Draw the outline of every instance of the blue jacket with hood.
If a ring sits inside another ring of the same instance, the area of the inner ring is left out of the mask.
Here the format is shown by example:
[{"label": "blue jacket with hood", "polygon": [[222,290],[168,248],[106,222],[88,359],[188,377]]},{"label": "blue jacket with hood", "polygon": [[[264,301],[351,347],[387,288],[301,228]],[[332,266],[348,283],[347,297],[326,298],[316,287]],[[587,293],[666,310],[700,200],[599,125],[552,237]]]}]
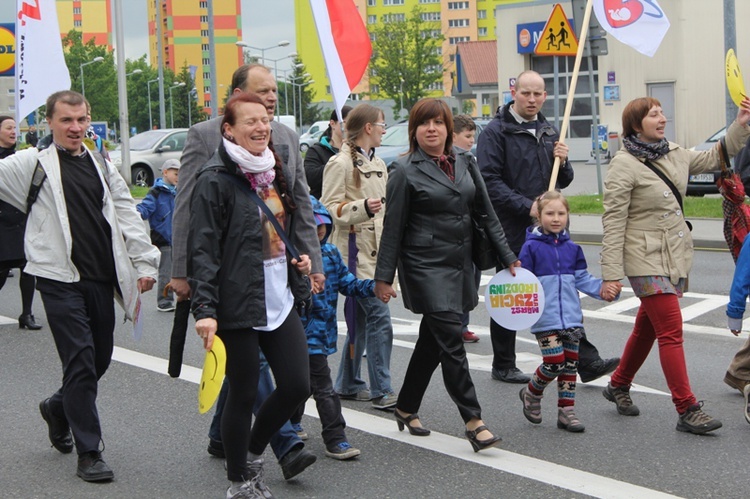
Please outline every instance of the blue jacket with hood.
[{"label": "blue jacket with hood", "polygon": [[141,216],[144,220],[148,220],[151,230],[152,243],[158,247],[165,246],[171,246],[172,242],[172,215],[174,210],[176,191],[175,187],[164,183],[163,179],[159,177],[142,201],[136,207]]},{"label": "blue jacket with hood", "polygon": [[312,206],[317,225],[326,225],[326,234],[321,243],[321,248],[323,267],[326,278],[324,291],[313,295],[312,305],[302,317],[302,321],[306,332],[309,355],[331,355],[337,351],[337,340],[338,336],[337,321],[337,309],[338,293],[348,296],[362,298],[374,296],[374,281],[370,279],[357,279],[347,268],[339,251],[335,245],[326,242],[332,230],[331,218],[326,209],[315,197],[311,196]]},{"label": "blue jacket with hood", "polygon": [[587,270],[587,265],[582,248],[570,240],[567,230],[563,230],[560,234],[544,234],[539,227],[534,226],[527,229],[526,240],[519,255],[523,267],[536,275],[543,287],[545,296],[545,306],[540,319],[531,328],[532,333],[583,327],[583,316],[578,290],[594,298],[602,299],[599,294],[603,283],[602,279],[593,277]]}]

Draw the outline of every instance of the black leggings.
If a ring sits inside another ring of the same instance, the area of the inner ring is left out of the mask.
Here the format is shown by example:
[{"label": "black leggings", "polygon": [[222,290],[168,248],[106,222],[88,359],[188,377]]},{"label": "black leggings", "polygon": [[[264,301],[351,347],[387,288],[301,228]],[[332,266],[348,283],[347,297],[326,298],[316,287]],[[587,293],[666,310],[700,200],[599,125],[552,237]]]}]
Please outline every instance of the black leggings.
[{"label": "black leggings", "polygon": [[[246,468],[248,451],[259,456],[263,453],[272,436],[291,417],[295,410],[310,394],[309,371],[306,336],[297,312],[292,310],[282,325],[274,331],[260,331],[253,329],[221,330],[217,333],[224,343],[227,351],[226,374],[229,385],[229,391],[221,422],[221,434],[227,461],[227,476],[230,481],[240,481],[248,477]],[[259,345],[263,351],[275,378],[276,388],[266,400],[257,413],[256,422],[252,425],[252,411],[257,391],[259,372]]]},{"label": "black leggings", "polygon": [[18,268],[20,272],[19,285],[21,293],[22,305],[22,315],[28,315],[32,314],[32,305],[36,282],[35,277],[22,271],[25,264],[25,260],[20,263],[12,262],[0,262],[0,289],[2,289],[7,279],[8,271],[13,268]]}]

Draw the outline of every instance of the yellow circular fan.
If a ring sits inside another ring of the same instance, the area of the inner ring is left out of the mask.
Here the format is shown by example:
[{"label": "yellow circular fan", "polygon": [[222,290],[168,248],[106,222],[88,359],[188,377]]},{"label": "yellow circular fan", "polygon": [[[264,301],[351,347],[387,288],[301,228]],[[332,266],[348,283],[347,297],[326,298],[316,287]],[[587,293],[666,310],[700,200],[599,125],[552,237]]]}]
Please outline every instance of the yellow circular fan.
[{"label": "yellow circular fan", "polygon": [[205,413],[211,408],[218,396],[224,379],[226,364],[226,350],[224,344],[218,336],[214,336],[214,340],[211,350],[206,353],[199,389],[198,399],[199,403],[199,411],[201,414]]},{"label": "yellow circular fan", "polygon": [[729,49],[726,55],[725,65],[726,67],[726,80],[728,89],[731,97],[735,104],[739,107],[741,103],[747,96],[742,75],[736,55],[733,49]]}]

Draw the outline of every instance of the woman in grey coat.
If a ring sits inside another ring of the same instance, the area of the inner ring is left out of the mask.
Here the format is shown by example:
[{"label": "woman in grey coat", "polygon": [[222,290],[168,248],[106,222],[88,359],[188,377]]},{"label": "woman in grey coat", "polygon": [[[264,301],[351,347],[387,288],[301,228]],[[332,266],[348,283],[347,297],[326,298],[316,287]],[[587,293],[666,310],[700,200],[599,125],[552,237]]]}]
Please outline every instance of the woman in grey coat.
[{"label": "woman in grey coat", "polygon": [[497,445],[502,439],[489,431],[481,419],[481,411],[470,374],[462,337],[461,314],[472,310],[478,303],[471,257],[473,209],[488,215],[486,225],[500,263],[512,269],[520,264],[508,245],[501,226],[490,203],[485,186],[470,153],[454,154],[452,150],[453,117],[447,105],[439,99],[427,98],[419,101],[410,112],[409,129],[410,151],[394,165],[389,177],[386,196],[388,202],[375,273],[376,295],[385,302],[396,295],[392,286],[397,267],[405,306],[413,312],[423,314],[418,337],[396,406],[395,416],[400,430],[406,426],[412,435],[425,436],[431,432],[422,426],[417,413],[433,372],[441,364],[446,389],[457,406],[466,427],[466,436],[476,451]]}]

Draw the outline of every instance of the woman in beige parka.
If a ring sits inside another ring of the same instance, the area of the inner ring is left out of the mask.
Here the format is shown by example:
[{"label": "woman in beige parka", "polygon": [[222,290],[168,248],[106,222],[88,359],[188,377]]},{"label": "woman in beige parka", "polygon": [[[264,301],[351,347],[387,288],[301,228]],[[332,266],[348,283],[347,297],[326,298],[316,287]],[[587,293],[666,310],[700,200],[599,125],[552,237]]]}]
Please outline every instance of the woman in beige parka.
[{"label": "woman in beige parka", "polygon": [[[383,111],[369,104],[359,104],[348,114],[345,124],[346,139],[342,145],[339,153],[330,159],[324,170],[321,202],[325,205],[333,220],[334,229],[330,240],[339,250],[350,271],[360,279],[370,279],[374,277],[378,248],[382,231],[385,206],[386,184],[388,176],[385,162],[374,155],[375,148],[379,146],[386,128]],[[349,330],[350,348],[342,349],[342,359],[334,388],[342,398],[364,401],[371,400],[374,408],[385,409],[395,406],[397,397],[391,386],[390,361],[393,339],[393,332],[388,305],[374,298],[347,298],[345,308]],[[368,357],[369,391],[360,374],[361,358],[366,347]]]},{"label": "woman in beige parka", "polygon": [[[719,162],[719,150],[697,151],[688,150],[666,140],[664,132],[667,122],[658,99],[643,96],[628,103],[623,112],[623,147],[611,161],[605,182],[603,227],[602,274],[605,281],[618,281],[627,276],[635,294],[641,301],[631,335],[627,342],[620,363],[603,392],[605,398],[615,403],[619,414],[637,417],[640,411],[629,396],[630,386],[637,372],[649,354],[654,342],[658,342],[660,362],[678,414],[677,431],[701,434],[721,428],[721,422],[705,413],[691,390],[684,356],[682,316],[678,299],[686,289],[687,277],[692,264],[693,242],[681,206],[689,176],[716,169]],[[726,143],[729,155],[736,154],[750,134],[750,98],[743,101],[735,122],[728,128]],[[649,164],[671,181],[677,193],[650,168]]]}]

